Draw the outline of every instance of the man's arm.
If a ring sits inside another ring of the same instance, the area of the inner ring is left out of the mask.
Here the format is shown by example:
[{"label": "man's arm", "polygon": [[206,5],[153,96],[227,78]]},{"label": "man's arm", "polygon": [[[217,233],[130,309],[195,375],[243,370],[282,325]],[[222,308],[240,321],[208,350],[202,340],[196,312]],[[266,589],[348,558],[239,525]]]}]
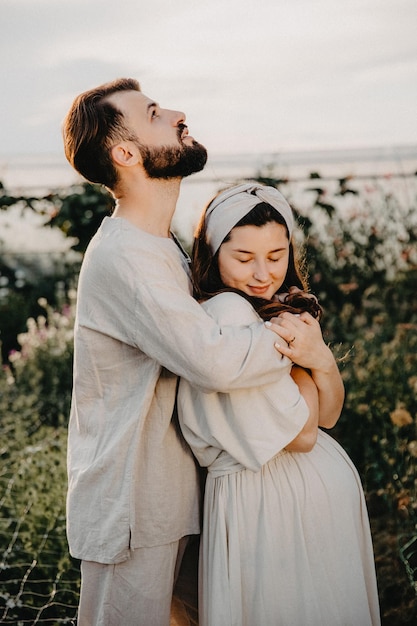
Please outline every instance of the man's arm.
[{"label": "man's arm", "polygon": [[154,361],[206,391],[226,392],[233,389],[253,387],[274,382],[289,361],[274,348],[276,335],[259,322],[241,328],[235,327],[221,328],[191,296],[188,276],[182,264],[172,253],[164,253],[170,241],[164,241],[160,252],[155,245],[138,246],[136,232],[120,235],[120,242],[117,233],[110,233],[117,241],[107,247],[106,241],[100,243],[84,261],[85,265],[80,277],[80,293],[89,295],[80,300],[79,324],[97,333],[105,334],[140,350]]}]

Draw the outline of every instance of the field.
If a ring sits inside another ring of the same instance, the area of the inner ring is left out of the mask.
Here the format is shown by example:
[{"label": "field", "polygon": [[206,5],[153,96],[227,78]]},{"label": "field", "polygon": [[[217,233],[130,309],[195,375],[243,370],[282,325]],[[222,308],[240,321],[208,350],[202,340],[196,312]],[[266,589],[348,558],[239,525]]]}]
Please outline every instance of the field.
[{"label": "field", "polygon": [[[411,175],[406,179],[362,181],[343,179],[329,183],[316,174],[304,186],[303,202],[294,194],[293,203],[299,226],[298,236],[307,256],[311,290],[319,296],[325,310],[323,333],[338,358],[346,389],[346,401],[341,419],[333,433],[354,460],[363,481],[371,519],[382,616],[384,626],[405,626],[417,623],[417,330],[417,178]],[[75,619],[79,585],[78,563],[69,558],[65,534],[66,435],[71,389],[72,346],[77,264],[51,264],[56,274],[32,263],[29,271],[24,258],[0,253],[0,323],[3,348],[3,363],[0,379],[0,624],[69,624]],[[109,199],[97,187],[85,185],[43,198],[14,198],[4,193],[0,207],[20,206],[49,215],[48,225],[78,239],[77,252],[81,256],[97,223],[109,209]],[[282,188],[291,197],[291,183],[273,178],[270,172],[261,179]],[[192,565],[186,563],[185,573],[192,577]],[[399,195],[406,182],[407,193]]]}]

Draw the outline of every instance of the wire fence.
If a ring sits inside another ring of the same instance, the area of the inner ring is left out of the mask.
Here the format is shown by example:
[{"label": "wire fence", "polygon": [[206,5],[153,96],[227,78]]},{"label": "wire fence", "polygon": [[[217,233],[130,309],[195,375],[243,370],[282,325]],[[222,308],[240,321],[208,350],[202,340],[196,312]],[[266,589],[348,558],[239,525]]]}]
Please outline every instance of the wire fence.
[{"label": "wire fence", "polygon": [[79,564],[68,555],[65,527],[65,427],[60,431],[39,425],[38,429],[24,433],[17,424],[4,428],[3,423],[0,431],[1,441],[0,494],[0,624],[29,625],[76,624],[80,581]]},{"label": "wire fence", "polygon": [[[78,570],[75,566],[70,569],[60,569],[59,564],[62,555],[56,552],[54,547],[56,540],[61,538],[63,528],[56,519],[57,526],[44,534],[36,556],[31,562],[25,561],[22,554],[22,560],[15,561],[14,555],[11,562],[2,561],[1,579],[0,624],[40,624],[76,624],[76,619],[79,591]],[[16,520],[16,530],[13,538],[17,538],[20,524],[22,520]],[[47,564],[55,560],[57,564],[53,565]],[[0,537],[3,539],[3,529]]]},{"label": "wire fence", "polygon": [[407,575],[414,590],[417,595],[417,529],[414,534],[400,540],[399,555],[405,567]]}]

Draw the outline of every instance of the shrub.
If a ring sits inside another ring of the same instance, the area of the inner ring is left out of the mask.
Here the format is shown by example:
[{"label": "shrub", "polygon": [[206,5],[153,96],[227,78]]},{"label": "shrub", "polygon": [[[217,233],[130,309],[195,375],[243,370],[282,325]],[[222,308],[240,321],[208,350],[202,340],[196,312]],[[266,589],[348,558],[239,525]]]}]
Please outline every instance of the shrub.
[{"label": "shrub", "polygon": [[348,449],[364,479],[365,487],[368,492],[374,491],[383,497],[404,516],[417,522],[417,324],[398,324],[392,339],[384,340],[384,325],[367,329],[362,337],[356,340],[350,364],[343,371],[347,394],[342,420],[345,445]]},{"label": "shrub", "polygon": [[41,623],[49,618],[56,623],[68,623],[75,617],[79,590],[79,568],[69,555],[65,530],[66,463],[66,425],[68,417],[71,388],[72,338],[74,294],[70,294],[71,300],[57,313],[43,299],[39,303],[47,315],[28,320],[27,331],[19,336],[20,350],[13,354],[11,366],[5,365],[0,371],[0,488],[0,544],[2,548],[0,571],[0,620],[4,623]]},{"label": "shrub", "polygon": [[37,319],[29,318],[27,322],[27,332],[19,334],[18,339],[21,349],[10,354],[11,372],[14,378],[14,403],[18,402],[19,397],[29,398],[42,423],[53,426],[66,425],[69,413],[72,381],[73,337],[73,327],[75,303],[75,292],[69,292],[70,302],[62,307],[61,311],[54,311],[44,298],[39,300],[39,305],[44,308],[46,315],[40,315]]}]

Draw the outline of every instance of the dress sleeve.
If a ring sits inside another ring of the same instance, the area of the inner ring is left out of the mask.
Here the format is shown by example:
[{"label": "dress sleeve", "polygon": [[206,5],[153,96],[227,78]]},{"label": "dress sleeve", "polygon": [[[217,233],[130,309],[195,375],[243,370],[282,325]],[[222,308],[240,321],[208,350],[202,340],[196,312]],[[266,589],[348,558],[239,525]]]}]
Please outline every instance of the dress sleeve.
[{"label": "dress sleeve", "polygon": [[[201,465],[211,466],[221,454],[226,453],[237,463],[253,471],[257,471],[268,461],[287,445],[301,430],[308,418],[309,410],[290,374],[292,363],[287,363],[280,376],[271,383],[259,386],[235,390],[230,393],[217,393],[203,394],[185,381],[181,381],[179,392],[179,411],[181,426],[185,437]],[[204,305],[205,310],[216,319],[224,332],[226,323],[238,325],[247,325],[260,320],[250,303],[235,293],[224,293],[213,298]]]}]

